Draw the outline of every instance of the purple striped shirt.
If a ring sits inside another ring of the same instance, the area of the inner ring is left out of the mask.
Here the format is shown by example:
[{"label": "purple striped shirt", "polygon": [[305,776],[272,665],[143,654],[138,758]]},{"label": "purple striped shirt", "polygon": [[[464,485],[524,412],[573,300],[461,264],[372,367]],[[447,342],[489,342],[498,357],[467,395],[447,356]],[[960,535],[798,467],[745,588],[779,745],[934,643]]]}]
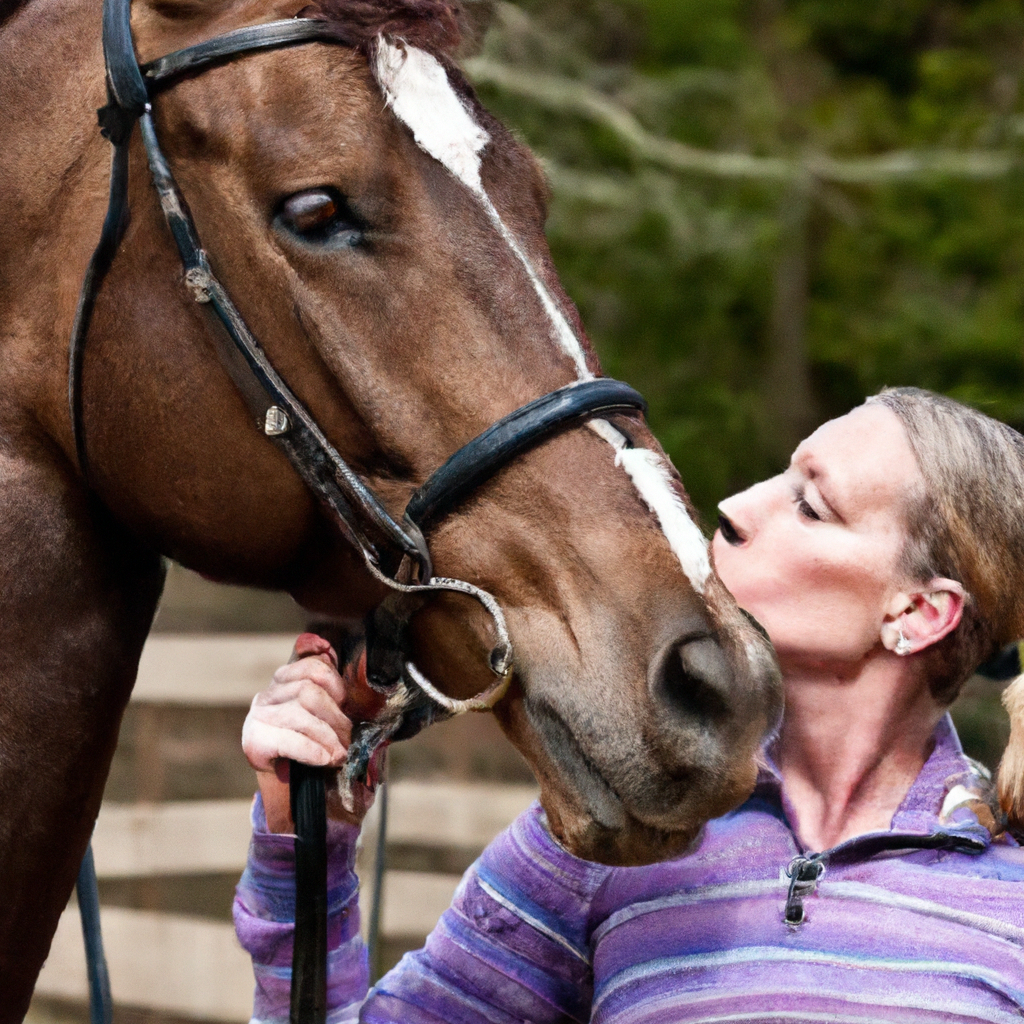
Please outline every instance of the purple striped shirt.
[{"label": "purple striped shirt", "polygon": [[[709,823],[691,854],[643,868],[611,868],[573,858],[553,840],[537,804],[515,821],[467,872],[453,902],[421,950],[408,955],[367,995],[366,957],[358,936],[355,879],[351,869],[355,830],[339,825],[331,828],[331,905],[330,1020],[412,1024],[498,1024],[591,1021],[595,1024],[681,1024],[692,1021],[886,1022],[1020,1022],[1024,1014],[1024,851],[1005,835],[993,841],[986,806],[976,798],[986,784],[964,756],[948,716],[937,729],[934,750],[885,832],[866,834],[817,856],[803,849],[789,824],[780,779],[771,767],[762,772],[753,796],[737,811]],[[238,889],[234,913],[239,939],[252,956],[257,981],[254,1022],[287,1022],[293,894],[291,838],[266,834],[257,801],[249,863]]]}]

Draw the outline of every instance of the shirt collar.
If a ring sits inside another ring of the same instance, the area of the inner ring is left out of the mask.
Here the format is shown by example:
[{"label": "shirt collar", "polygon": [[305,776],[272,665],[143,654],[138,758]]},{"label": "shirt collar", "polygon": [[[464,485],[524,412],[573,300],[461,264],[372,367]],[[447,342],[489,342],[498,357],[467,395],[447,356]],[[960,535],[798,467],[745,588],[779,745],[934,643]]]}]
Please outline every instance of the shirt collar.
[{"label": "shirt collar", "polygon": [[[889,832],[916,836],[940,834],[960,835],[989,844],[1002,834],[1001,814],[991,776],[986,768],[965,755],[951,718],[947,712],[940,720],[933,734],[933,750],[891,820]],[[795,820],[783,787],[781,774],[773,758],[772,746],[762,750],[762,763],[756,787],[764,795],[771,794],[780,803],[788,821]]]}]

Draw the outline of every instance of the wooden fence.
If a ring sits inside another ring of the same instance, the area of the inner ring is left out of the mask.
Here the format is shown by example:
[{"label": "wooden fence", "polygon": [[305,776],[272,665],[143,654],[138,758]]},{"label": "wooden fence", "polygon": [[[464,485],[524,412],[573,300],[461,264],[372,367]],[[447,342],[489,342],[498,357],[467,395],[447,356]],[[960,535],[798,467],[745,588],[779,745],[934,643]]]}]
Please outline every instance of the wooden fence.
[{"label": "wooden fence", "polygon": [[[132,1021],[196,1020],[242,1022],[250,1017],[253,982],[249,959],[238,945],[226,914],[230,891],[223,886],[214,917],[127,905],[123,893],[171,879],[188,891],[190,879],[237,878],[245,863],[249,834],[250,799],[234,795],[215,798],[104,802],[92,842],[101,887],[102,921],[115,1005],[133,1008]],[[433,756],[431,778],[424,782],[392,768],[388,830],[389,868],[385,876],[381,934],[393,960],[403,948],[418,946],[449,902],[459,879],[458,872],[535,797],[535,786],[522,782],[471,781],[464,765],[458,779],[444,778],[444,762]],[[142,722],[154,708],[188,710],[199,720],[205,709],[235,709],[234,723],[290,651],[293,635],[152,635],[145,650],[131,709]],[[77,910],[73,902],[63,916],[47,962],[41,974],[28,1021],[80,1020],[87,993],[84,954]],[[136,735],[130,774],[138,777],[152,771],[155,732],[143,730],[144,742]],[[458,744],[465,763],[467,743],[486,759],[492,754],[496,736],[467,723]],[[368,879],[377,824],[372,812],[366,823],[358,869]],[[238,732],[222,741],[238,750]],[[113,906],[104,892],[122,893]],[[160,792],[140,783],[134,792]]]}]

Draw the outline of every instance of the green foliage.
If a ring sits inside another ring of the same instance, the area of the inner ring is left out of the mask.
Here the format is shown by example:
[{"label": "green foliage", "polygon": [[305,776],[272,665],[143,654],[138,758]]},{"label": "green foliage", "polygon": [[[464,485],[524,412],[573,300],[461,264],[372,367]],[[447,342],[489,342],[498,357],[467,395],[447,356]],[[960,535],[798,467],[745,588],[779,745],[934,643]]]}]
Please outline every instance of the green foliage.
[{"label": "green foliage", "polygon": [[[650,398],[652,424],[706,516],[724,495],[778,469],[801,429],[848,409],[885,384],[917,384],[951,394],[1024,427],[1024,240],[1024,180],[1017,169],[1024,129],[1020,82],[1024,49],[1024,6],[1015,0],[565,0],[500,2],[482,56],[468,65],[485,101],[523,136],[545,162],[555,191],[548,236],[563,280],[579,306],[608,371],[635,384]],[[945,172],[856,162],[906,152],[953,154]],[[704,159],[709,154],[738,154],[740,170]],[[497,79],[494,68],[524,73],[519,84]],[[994,170],[985,161],[995,152],[1008,158]],[[985,158],[969,167],[959,156],[965,152]]]}]

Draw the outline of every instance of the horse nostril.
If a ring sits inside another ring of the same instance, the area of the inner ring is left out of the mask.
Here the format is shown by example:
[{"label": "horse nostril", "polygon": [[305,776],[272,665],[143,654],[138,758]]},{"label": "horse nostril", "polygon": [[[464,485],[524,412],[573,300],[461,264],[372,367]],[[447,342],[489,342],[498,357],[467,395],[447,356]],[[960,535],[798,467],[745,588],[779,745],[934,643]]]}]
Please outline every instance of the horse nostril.
[{"label": "horse nostril", "polygon": [[700,720],[718,720],[730,714],[729,694],[734,682],[733,672],[718,642],[710,636],[702,636],[672,644],[663,658],[654,678],[654,694],[664,702],[678,710],[683,716]]}]

